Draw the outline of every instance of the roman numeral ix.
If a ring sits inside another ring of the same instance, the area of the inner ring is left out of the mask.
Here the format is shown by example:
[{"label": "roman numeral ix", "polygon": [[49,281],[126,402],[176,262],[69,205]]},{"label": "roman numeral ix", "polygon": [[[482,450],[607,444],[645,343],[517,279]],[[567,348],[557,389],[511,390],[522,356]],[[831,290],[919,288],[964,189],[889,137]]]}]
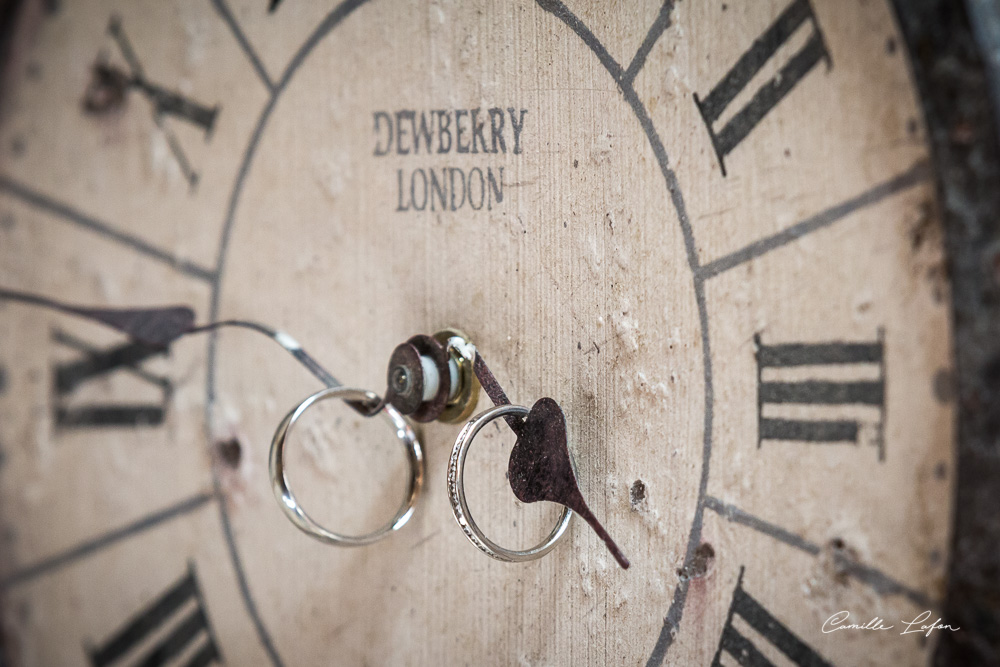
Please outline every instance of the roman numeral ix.
[{"label": "roman numeral ix", "polygon": [[[885,458],[883,431],[885,412],[885,376],[883,335],[880,330],[878,341],[870,342],[801,343],[769,345],[763,343],[759,335],[755,336],[758,377],[758,448],[765,439],[817,443],[859,443],[862,427],[868,423],[857,416],[836,419],[822,418],[809,419],[768,416],[764,412],[779,411],[778,406],[835,406],[842,412],[846,406],[873,407],[875,434],[872,444],[878,447],[880,462]],[[853,372],[865,379],[803,379],[798,367],[809,367],[813,375],[838,373],[842,376]],[[794,379],[781,376],[798,372]]]},{"label": "roman numeral ix", "polygon": [[[134,342],[126,343],[103,351],[67,334],[58,331],[53,333],[53,340],[57,343],[83,353],[77,360],[57,365],[54,370],[55,405],[54,419],[57,426],[69,428],[155,426],[163,423],[168,402],[172,392],[172,384],[168,379],[145,371],[140,367],[141,363],[154,356],[167,354],[166,348]],[[117,371],[127,371],[154,386],[162,393],[160,403],[134,403],[88,404],[74,407],[67,405],[67,399],[82,385]]]},{"label": "roman numeral ix", "polygon": [[[795,0],[762,35],[755,40],[750,48],[704,98],[695,95],[694,99],[709,132],[723,175],[726,176],[725,157],[736,148],[761,121],[821,60],[825,60],[829,69],[833,64],[809,0]],[[720,129],[718,122],[734,100],[748,85],[755,76],[795,34],[798,28],[808,22],[811,34],[805,45],[793,55],[775,76],[761,86],[746,104],[732,114]]]},{"label": "roman numeral ix", "polygon": [[[199,667],[221,661],[221,656],[211,630],[192,564],[186,575],[99,646],[88,649],[90,663],[95,667],[126,664],[152,667],[163,665],[183,655],[187,667]],[[155,635],[157,640],[143,654],[142,647]]]},{"label": "roman numeral ix", "polygon": [[773,667],[773,663],[759,650],[760,643],[755,643],[734,625],[734,619],[739,618],[771,645],[795,664],[804,667],[832,667],[819,654],[796,636],[745,590],[742,585],[745,568],[741,567],[737,585],[734,591],[726,622],[719,642],[718,649],[712,662],[712,667],[721,667],[722,663],[720,659],[724,653],[732,657],[739,665],[759,667]]}]

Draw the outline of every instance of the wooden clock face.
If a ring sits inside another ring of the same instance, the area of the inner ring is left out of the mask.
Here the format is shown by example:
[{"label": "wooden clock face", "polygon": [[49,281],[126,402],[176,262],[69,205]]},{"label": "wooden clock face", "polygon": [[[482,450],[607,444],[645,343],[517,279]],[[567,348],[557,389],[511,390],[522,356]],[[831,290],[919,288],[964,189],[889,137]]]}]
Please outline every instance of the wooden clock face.
[{"label": "wooden clock face", "polygon": [[[5,646],[13,664],[501,664],[735,664],[759,658],[778,664],[912,664],[924,661],[937,635],[899,634],[900,623],[937,610],[943,595],[953,480],[949,307],[930,161],[906,53],[885,1],[798,0],[611,4],[552,0],[508,3],[216,0],[204,3],[27,3],[5,73],[0,121],[0,285],[105,307],[189,303],[204,321],[238,316],[289,331],[345,384],[383,391],[388,353],[410,335],[456,326],[469,334],[516,404],[551,396],[563,406],[582,492],[634,565],[622,571],[581,521],[546,558],[517,566],[489,560],[465,540],[447,505],[444,470],[458,427],[432,423],[421,430],[428,465],[426,491],[410,524],[388,539],[358,550],[328,547],[295,530],[273,500],[266,451],[277,422],[317,384],[269,341],[241,331],[182,341],[158,355],[93,325],[16,304],[0,305],[0,598]],[[405,457],[384,427],[333,405],[308,417],[288,463],[303,502],[317,518],[346,532],[370,530],[391,514],[404,490]],[[492,426],[475,443],[466,477],[470,506],[492,540],[521,549],[540,541],[558,516],[555,506],[518,504],[504,479],[512,437]],[[896,631],[823,632],[826,619],[845,609],[854,624],[880,617]]]}]

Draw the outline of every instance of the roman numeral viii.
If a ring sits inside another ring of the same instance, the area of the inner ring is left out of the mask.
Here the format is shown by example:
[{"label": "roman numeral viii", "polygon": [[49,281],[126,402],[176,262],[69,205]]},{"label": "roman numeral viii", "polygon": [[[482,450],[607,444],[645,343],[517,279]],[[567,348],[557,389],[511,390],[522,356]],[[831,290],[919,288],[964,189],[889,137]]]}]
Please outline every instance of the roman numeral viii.
[{"label": "roman numeral viii", "polygon": [[737,618],[771,646],[789,659],[794,664],[805,667],[830,667],[830,663],[826,661],[814,650],[798,638],[742,587],[744,568],[741,567],[739,578],[733,596],[726,622],[711,667],[722,667],[721,657],[725,653],[740,665],[759,667],[774,666],[761,650],[762,642],[752,640],[746,630],[742,631],[734,622]]},{"label": "roman numeral viii", "polygon": [[[878,340],[871,342],[802,343],[767,345],[756,335],[758,378],[758,448],[765,439],[814,443],[860,443],[863,428],[871,425],[875,433],[870,442],[878,448],[880,460],[884,460],[883,426],[885,411],[885,377],[883,337],[881,331]],[[790,409],[798,412],[795,417],[774,415]],[[813,417],[802,417],[801,412],[826,412]]]},{"label": "roman numeral viii", "polygon": [[[57,426],[69,428],[94,427],[120,427],[153,426],[163,423],[168,402],[172,392],[172,384],[168,379],[143,370],[139,365],[150,357],[167,354],[166,348],[133,342],[102,350],[62,332],[54,332],[53,341],[82,353],[77,360],[57,365],[54,370],[55,403],[54,419]],[[70,406],[68,399],[81,386],[116,371],[126,371],[158,389],[162,398],[156,403],[117,403]]]},{"label": "roman numeral viii", "polygon": [[[94,667],[125,664],[153,667],[173,663],[198,667],[221,661],[221,655],[211,631],[193,566],[190,566],[186,575],[99,646],[88,650],[90,662]],[[148,640],[153,639],[151,647]]]},{"label": "roman numeral viii", "polygon": [[[755,40],[750,48],[703,99],[695,94],[694,98],[708,130],[724,176],[726,175],[725,157],[736,148],[761,121],[821,60],[825,60],[828,68],[833,64],[809,0],[795,0],[762,35]],[[760,71],[792,37],[801,26],[809,23],[809,40],[788,60],[777,74],[759,88],[745,105],[731,114],[721,128],[717,124],[736,97],[742,92]]]}]

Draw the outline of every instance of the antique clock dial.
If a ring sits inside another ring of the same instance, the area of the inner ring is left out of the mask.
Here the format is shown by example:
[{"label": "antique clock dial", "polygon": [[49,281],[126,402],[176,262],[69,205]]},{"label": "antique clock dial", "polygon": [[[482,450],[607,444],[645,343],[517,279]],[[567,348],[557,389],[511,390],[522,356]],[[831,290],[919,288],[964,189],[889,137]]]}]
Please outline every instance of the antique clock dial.
[{"label": "antique clock dial", "polygon": [[[5,69],[0,114],[0,286],[96,307],[190,304],[201,322],[240,317],[289,331],[344,384],[382,392],[388,355],[407,336],[457,326],[486,356],[515,404],[551,396],[563,407],[581,489],[633,564],[623,571],[581,521],[547,557],[526,564],[491,561],[466,542],[450,511],[444,472],[459,426],[433,423],[421,428],[427,487],[409,524],[389,538],[362,548],[330,548],[295,530],[272,499],[267,448],[276,425],[318,382],[262,337],[230,329],[154,350],[97,325],[18,303],[0,303],[0,587],[4,648],[13,665],[224,664],[914,664],[925,662],[939,633],[899,634],[899,625],[925,612],[937,619],[943,595],[953,483],[949,305],[931,164],[906,53],[888,2],[816,0],[639,3],[630,7],[576,1],[446,2],[213,0],[201,3],[25,2]],[[287,466],[316,518],[351,533],[372,529],[393,513],[403,491],[407,460],[383,425],[326,403],[303,420]],[[504,477],[513,436],[498,426],[484,429],[466,467],[466,493],[481,527],[500,543],[527,548],[551,530],[560,509],[516,502]],[[879,617],[897,630],[824,632],[829,618],[845,609],[855,624]]]}]

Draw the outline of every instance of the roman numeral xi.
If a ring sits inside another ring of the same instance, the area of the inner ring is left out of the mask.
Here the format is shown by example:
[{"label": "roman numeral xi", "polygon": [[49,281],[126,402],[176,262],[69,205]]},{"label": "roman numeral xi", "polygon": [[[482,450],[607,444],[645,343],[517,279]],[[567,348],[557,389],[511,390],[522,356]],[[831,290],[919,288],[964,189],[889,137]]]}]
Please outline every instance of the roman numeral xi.
[{"label": "roman numeral xi", "polygon": [[140,612],[99,646],[88,649],[90,663],[95,667],[104,667],[112,665],[140,665],[152,667],[168,664],[182,664],[188,667],[199,667],[221,661],[221,654],[212,633],[193,566],[190,566],[186,575]]},{"label": "roman numeral xi", "polygon": [[[821,60],[825,60],[828,68],[833,64],[814,13],[808,0],[795,0],[762,35],[755,40],[752,46],[703,99],[696,94],[694,99],[706,125],[724,176],[726,175],[725,157],[734,150],[761,121]],[[736,98],[763,68],[792,37],[802,25],[809,23],[809,36],[807,41],[784,65],[778,73],[759,88],[745,105],[732,113],[727,121],[719,128],[719,121]]]},{"label": "roman numeral xi", "polygon": [[[154,356],[167,354],[167,349],[135,342],[128,343],[102,350],[62,332],[53,332],[53,339],[57,343],[75,350],[81,354],[76,360],[56,365],[54,372],[55,401],[54,418],[56,425],[64,428],[156,426],[163,423],[168,402],[172,392],[172,384],[167,378],[156,375],[141,368],[142,362]],[[119,371],[129,373],[158,389],[161,398],[158,402],[144,403],[140,402],[69,405],[69,397],[82,386],[97,379]]]},{"label": "roman numeral xi", "polygon": [[119,17],[113,16],[109,23],[108,30],[128,68],[128,72],[105,62],[102,56],[94,67],[93,76],[84,97],[84,108],[93,113],[102,113],[116,109],[123,104],[128,91],[137,90],[151,103],[153,119],[162,132],[175,159],[189,185],[192,189],[198,184],[199,176],[192,166],[177,137],[164,121],[168,117],[176,118],[200,129],[207,141],[214,127],[219,110],[218,106],[210,107],[152,81],[147,75],[123,28]]},{"label": "roman numeral xi", "polygon": [[868,441],[879,449],[879,461],[884,461],[885,375],[883,334],[880,330],[878,340],[871,342],[851,342],[764,344],[759,335],[755,336],[758,377],[758,448],[764,440],[808,442],[815,444],[861,443],[864,428],[871,426],[875,436]]},{"label": "roman numeral xi", "polygon": [[[762,640],[788,658],[793,664],[805,667],[832,667],[818,653],[796,636],[745,590],[742,585],[744,570],[742,566],[716,654],[712,662],[712,667],[720,667],[724,664],[720,660],[723,654],[727,654],[738,664],[759,667],[774,667],[772,663],[761,650]],[[741,629],[741,625],[755,631],[756,637],[745,629]]]}]

